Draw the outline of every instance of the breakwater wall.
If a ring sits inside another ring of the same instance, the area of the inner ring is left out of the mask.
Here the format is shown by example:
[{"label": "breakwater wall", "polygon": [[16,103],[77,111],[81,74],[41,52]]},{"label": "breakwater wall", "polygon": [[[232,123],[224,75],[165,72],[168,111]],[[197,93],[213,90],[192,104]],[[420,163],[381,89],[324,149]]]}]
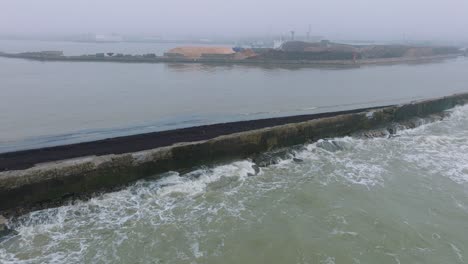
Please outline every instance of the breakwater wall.
[{"label": "breakwater wall", "polygon": [[71,145],[0,154],[0,213],[21,212],[22,208],[45,205],[45,207],[56,205],[69,198],[115,188],[145,177],[156,175],[163,172],[187,170],[196,166],[247,158],[263,152],[313,141],[324,138],[352,135],[361,132],[382,129],[392,132],[396,123],[403,123],[441,113],[448,109],[468,102],[468,93],[401,105],[322,114],[229,123],[125,137]]}]

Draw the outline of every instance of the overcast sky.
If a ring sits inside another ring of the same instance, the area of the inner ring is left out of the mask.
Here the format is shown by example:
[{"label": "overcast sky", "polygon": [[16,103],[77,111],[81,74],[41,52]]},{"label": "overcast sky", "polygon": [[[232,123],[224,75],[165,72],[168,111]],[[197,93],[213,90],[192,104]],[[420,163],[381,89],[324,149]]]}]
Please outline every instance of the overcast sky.
[{"label": "overcast sky", "polygon": [[464,40],[468,39],[468,0],[286,0],[282,1],[262,0],[237,0],[233,1],[217,0],[0,0],[0,34],[70,34],[91,32],[98,33],[144,34],[182,36],[192,35],[203,36],[225,36],[286,34],[290,30],[295,30],[299,36],[306,34],[308,24],[312,26],[312,35],[322,35],[330,38],[383,39],[453,39]]}]

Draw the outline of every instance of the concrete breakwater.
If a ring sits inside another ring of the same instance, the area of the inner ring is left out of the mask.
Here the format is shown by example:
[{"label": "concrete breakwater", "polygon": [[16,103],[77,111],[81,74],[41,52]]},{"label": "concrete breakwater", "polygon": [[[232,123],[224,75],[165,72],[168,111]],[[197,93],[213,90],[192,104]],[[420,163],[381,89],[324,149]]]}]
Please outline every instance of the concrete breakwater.
[{"label": "concrete breakwater", "polygon": [[345,136],[367,131],[362,135],[373,136],[380,136],[382,131],[395,132],[399,124],[417,125],[419,119],[439,114],[455,106],[468,102],[468,94],[458,94],[451,96],[402,105],[323,114],[230,123],[180,130],[125,137],[71,145],[10,153],[0,154],[0,212],[21,212],[20,208],[57,205],[68,198],[114,188],[142,178],[155,175],[162,172],[187,170],[196,166],[251,157],[264,152],[326,138]]},{"label": "concrete breakwater", "polygon": [[388,64],[407,63],[428,62],[456,58],[462,55],[460,54],[436,55],[429,56],[409,57],[385,58],[364,59],[350,60],[332,60],[282,59],[260,58],[238,59],[209,57],[193,58],[158,56],[132,55],[118,56],[103,56],[89,55],[73,56],[41,55],[41,53],[6,53],[0,52],[0,57],[15,58],[42,61],[88,62],[107,62],[130,63],[183,63],[224,64],[255,65],[291,65],[314,66],[348,66],[350,67],[362,65],[369,65]]}]

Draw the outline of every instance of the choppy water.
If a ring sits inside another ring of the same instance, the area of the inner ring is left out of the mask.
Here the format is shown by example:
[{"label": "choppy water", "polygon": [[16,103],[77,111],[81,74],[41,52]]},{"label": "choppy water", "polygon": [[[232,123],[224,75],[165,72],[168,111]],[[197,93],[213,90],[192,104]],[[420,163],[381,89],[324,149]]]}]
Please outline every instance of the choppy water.
[{"label": "choppy water", "polygon": [[306,145],[295,153],[296,158],[303,160],[284,159],[279,163],[262,169],[257,176],[248,176],[253,170],[251,161],[245,160],[209,168],[203,168],[185,175],[168,173],[160,180],[152,179],[141,181],[121,191],[103,195],[88,201],[58,208],[34,212],[11,222],[20,234],[0,244],[0,263],[429,263],[467,263],[468,257],[468,106],[457,108],[449,118],[414,129],[401,131],[397,137],[368,139],[338,138],[344,149],[334,152],[327,151],[314,144]]}]

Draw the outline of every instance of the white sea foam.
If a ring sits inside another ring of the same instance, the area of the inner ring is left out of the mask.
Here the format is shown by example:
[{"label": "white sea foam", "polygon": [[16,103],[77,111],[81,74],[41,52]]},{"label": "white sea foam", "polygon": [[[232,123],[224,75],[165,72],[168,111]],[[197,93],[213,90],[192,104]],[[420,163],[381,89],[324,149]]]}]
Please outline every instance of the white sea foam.
[{"label": "white sea foam", "polygon": [[[255,164],[250,161],[242,161],[216,167],[213,169],[200,169],[192,172],[186,175],[180,175],[176,173],[159,181],[160,185],[164,186],[157,193],[162,196],[174,193],[181,193],[193,195],[203,192],[207,186],[211,183],[218,181],[223,177],[235,177],[241,181],[245,180],[249,174],[255,174],[255,170],[251,167]],[[196,179],[192,178],[196,175]]]},{"label": "white sea foam", "polygon": [[387,255],[393,258],[396,264],[401,264],[401,261],[399,259],[397,254],[391,253],[384,253]]},{"label": "white sea foam", "polygon": [[450,245],[453,251],[456,255],[458,259],[458,260],[460,263],[464,263],[463,256],[461,253],[461,250],[452,243],[450,243]]},{"label": "white sea foam", "polygon": [[294,162],[293,158],[281,160],[275,167],[288,168],[293,169],[294,167],[301,166],[299,169],[308,174],[312,173],[316,173],[320,176],[322,184],[327,184],[331,182],[344,180],[346,182],[352,184],[362,185],[368,188],[378,185],[383,186],[384,180],[382,176],[385,172],[385,161],[372,155],[376,148],[369,148],[370,145],[378,145],[380,140],[381,141],[386,139],[371,139],[367,140],[346,137],[340,138],[328,139],[340,148],[333,152],[319,147],[320,142],[309,144],[303,149],[294,153],[294,157],[306,161],[304,164],[293,166]]},{"label": "white sea foam", "polygon": [[[22,248],[22,250],[31,252],[26,261],[4,248],[0,248],[0,263],[81,263],[85,261],[83,257],[84,253],[95,250],[89,247],[95,239],[104,240],[109,234],[112,238],[112,242],[105,246],[110,251],[105,254],[101,252],[96,252],[95,260],[110,263],[116,260],[118,248],[124,244],[129,239],[129,235],[125,230],[138,227],[140,221],[148,222],[156,229],[188,221],[196,215],[205,215],[208,221],[221,210],[225,214],[238,217],[243,209],[241,201],[233,201],[231,206],[228,201],[208,206],[205,201],[199,202],[195,200],[196,196],[204,193],[210,184],[223,182],[230,183],[234,182],[233,187],[227,190],[226,197],[230,192],[235,195],[235,189],[243,184],[250,174],[255,174],[252,161],[241,161],[212,168],[203,168],[184,175],[176,173],[167,173],[161,180],[153,181],[140,181],[132,186],[118,192],[105,194],[87,201],[52,209],[33,212],[18,219],[11,226],[20,233],[11,246]],[[202,257],[204,253],[199,250],[196,234],[191,234],[192,239],[190,249],[193,257]],[[56,249],[68,242],[71,246],[67,253],[61,253]],[[44,244],[38,243],[38,237],[43,237],[48,241]],[[36,255],[32,253],[36,249],[43,250],[42,254]],[[183,207],[187,214],[178,214]],[[212,188],[223,188],[223,183]],[[190,252],[180,252],[181,255],[186,255]]]},{"label": "white sea foam", "polygon": [[457,183],[462,184],[468,183],[468,104],[454,109],[449,117],[444,120],[424,125],[415,129],[405,130],[399,133],[400,137],[395,140],[401,144],[402,152],[404,159],[423,170],[433,175],[437,175],[448,178]]},{"label": "white sea foam", "polygon": [[[291,158],[284,158],[278,164],[264,168],[260,174],[254,177],[248,177],[255,174],[252,161],[246,160],[218,166],[201,168],[183,175],[173,172],[167,173],[159,180],[150,179],[140,181],[120,191],[99,196],[88,201],[75,203],[57,208],[34,212],[14,220],[11,225],[18,231],[19,235],[0,244],[0,263],[95,263],[136,262],[131,257],[121,253],[122,249],[137,253],[141,248],[152,249],[165,249],[156,256],[148,252],[141,252],[139,262],[167,262],[176,259],[189,263],[210,256],[221,256],[226,252],[224,236],[228,236],[230,231],[218,232],[224,227],[240,222],[243,227],[270,221],[268,213],[256,203],[263,198],[268,202],[267,210],[282,206],[285,200],[289,206],[295,206],[290,200],[296,191],[301,190],[298,195],[308,195],[300,189],[310,183],[321,185],[326,190],[331,185],[366,189],[385,188],[387,181],[396,181],[402,175],[396,175],[395,167],[414,172],[425,171],[425,177],[436,177],[462,184],[468,183],[468,106],[456,108],[451,116],[445,120],[421,126],[415,129],[400,131],[395,138],[358,139],[349,137],[330,139],[335,141],[339,147],[336,151],[327,150],[314,143],[292,152]],[[325,222],[329,228],[324,236],[345,236],[355,240],[366,236],[363,230],[356,230],[353,224],[353,217],[336,213],[337,208],[330,208]],[[461,196],[451,196],[455,207],[466,212],[466,203]],[[452,250],[462,262],[464,253],[451,243]],[[442,238],[432,230],[427,235],[435,243]],[[322,263],[335,263],[334,257],[323,258]],[[398,263],[399,257],[392,253],[391,257]],[[206,244],[214,246],[207,250]],[[365,208],[369,213],[373,208]],[[404,177],[417,177],[411,174]],[[269,196],[273,193],[282,196]]]},{"label": "white sea foam", "polygon": [[320,263],[327,264],[335,264],[335,258],[333,257],[326,257],[324,260],[320,261]]},{"label": "white sea foam", "polygon": [[331,235],[344,236],[351,236],[353,237],[359,235],[357,234],[359,233],[350,231],[346,231],[334,229],[330,232]]}]

